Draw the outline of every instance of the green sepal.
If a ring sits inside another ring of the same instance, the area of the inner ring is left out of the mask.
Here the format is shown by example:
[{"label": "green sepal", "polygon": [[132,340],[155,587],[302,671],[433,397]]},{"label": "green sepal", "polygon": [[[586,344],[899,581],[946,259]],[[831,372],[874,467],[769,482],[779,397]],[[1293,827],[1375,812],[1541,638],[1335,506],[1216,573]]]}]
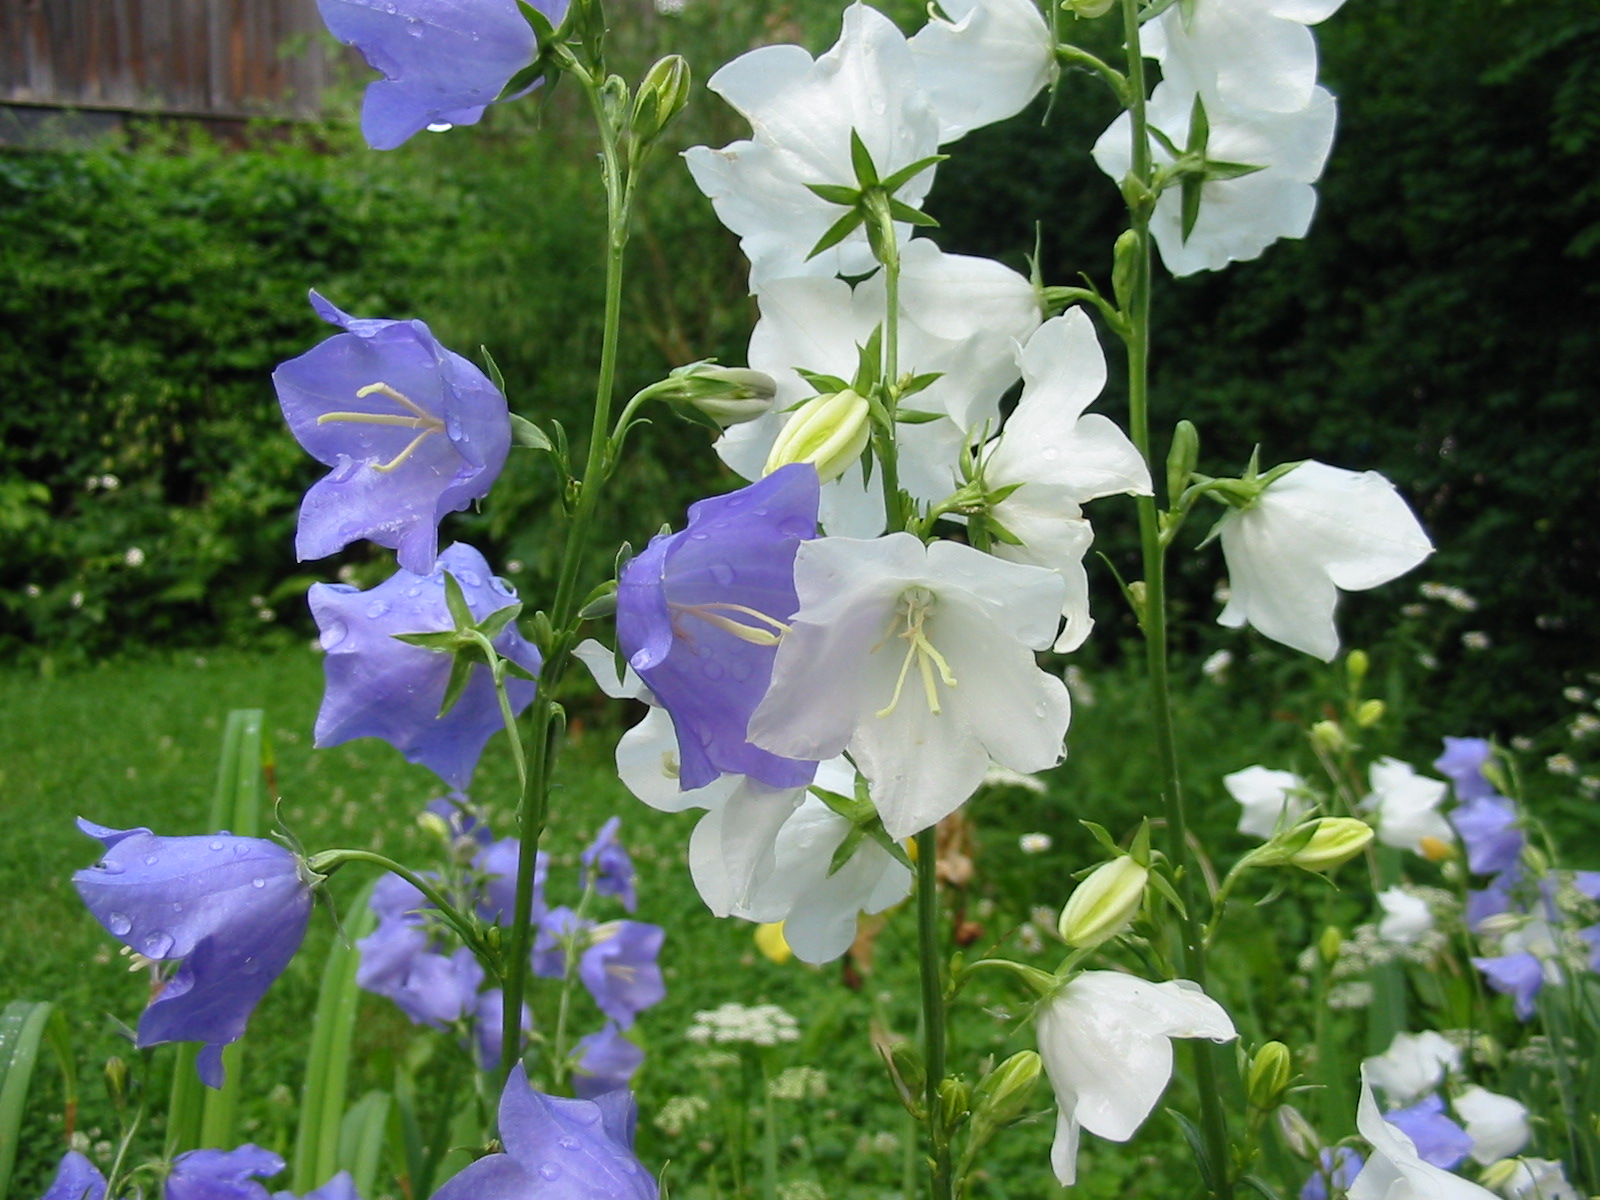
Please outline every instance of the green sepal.
[{"label": "green sepal", "polygon": [[850,388],[866,398],[875,390],[878,382],[882,359],[883,328],[881,324],[876,326],[866,342],[858,345],[858,362],[856,374]]},{"label": "green sepal", "polygon": [[823,802],[832,811],[858,827],[876,813],[870,801],[859,796],[848,797],[812,784],[807,790],[810,794]]},{"label": "green sepal", "polygon": [[894,220],[906,222],[915,226],[926,227],[938,227],[939,223],[935,218],[897,199],[889,198],[889,213]]},{"label": "green sepal", "polygon": [[517,0],[517,6],[524,18],[535,33],[541,46],[553,40],[556,30],[546,15],[526,0]]},{"label": "green sepal", "polygon": [[988,538],[1006,545],[1020,546],[1025,544],[1022,539],[990,514],[985,514],[982,519],[982,525]]},{"label": "green sepal", "polygon": [[504,376],[486,345],[480,345],[480,351],[485,367],[485,372],[497,390],[504,396],[506,391]]},{"label": "green sepal", "polygon": [[447,609],[458,632],[474,627],[476,622],[459,583],[451,572],[445,571],[444,576],[445,597]]},{"label": "green sepal", "polygon": [[390,635],[396,640],[426,649],[441,652],[454,652],[462,643],[460,634],[455,631],[444,631],[425,633],[399,634]]},{"label": "green sepal", "polygon": [[1267,169],[1265,166],[1212,160],[1207,159],[1204,166],[1206,181],[1223,181],[1241,178]]},{"label": "green sepal", "polygon": [[806,261],[839,244],[864,222],[865,216],[859,208],[852,208],[830,227],[818,240],[806,257]]},{"label": "green sepal", "polygon": [[1084,827],[1101,847],[1114,857],[1122,856],[1124,852],[1103,825],[1086,819],[1080,819],[1079,823]]},{"label": "green sepal", "polygon": [[[851,385],[841,377],[808,371],[797,367],[796,372],[806,383],[814,388],[817,394],[830,395],[852,389]],[[807,400],[801,400],[797,405],[791,406],[787,411],[804,404]]]},{"label": "green sepal", "polygon": [[1172,884],[1161,870],[1153,870],[1148,876],[1147,883],[1165,899],[1180,917],[1186,919],[1187,909]]},{"label": "green sepal", "polygon": [[860,190],[845,185],[829,184],[808,184],[803,185],[815,195],[827,202],[852,208],[859,203],[861,195]]},{"label": "green sepal", "polygon": [[1176,160],[1184,156],[1185,151],[1181,148],[1166,134],[1156,126],[1148,126],[1149,134]]},{"label": "green sepal", "polygon": [[1063,980],[1058,976],[1008,959],[998,958],[983,958],[972,963],[964,969],[967,974],[980,969],[991,968],[1005,971],[1015,976],[1025,984],[1041,999],[1047,999],[1058,991]]},{"label": "green sepal", "polygon": [[878,173],[869,151],[856,129],[852,128],[850,139],[850,152],[853,170],[862,190],[880,186]]},{"label": "green sepal", "polygon": [[1149,821],[1146,819],[1141,821],[1140,825],[1133,838],[1128,849],[1128,854],[1139,866],[1149,868],[1151,856],[1151,838]]},{"label": "green sepal", "polygon": [[441,719],[446,715],[460,697],[471,678],[473,668],[478,664],[465,654],[457,654],[453,660],[450,676],[439,709],[438,715]]},{"label": "green sepal", "polygon": [[867,835],[901,865],[914,872],[915,868],[904,846],[888,835],[880,820],[876,819],[864,829]]},{"label": "green sepal", "polygon": [[866,830],[857,824],[851,828],[835,850],[830,860],[827,876],[830,878],[843,868],[854,855],[866,836]]},{"label": "green sepal", "polygon": [[1197,222],[1200,210],[1204,180],[1191,176],[1185,176],[1181,184],[1181,238],[1186,243]]},{"label": "green sepal", "polygon": [[948,159],[949,155],[938,154],[926,157],[899,169],[882,182],[880,186],[891,195],[920,173]]},{"label": "green sepal", "polygon": [[612,615],[616,612],[617,594],[616,581],[608,580],[595,588],[580,609],[578,615],[580,620],[591,620]]},{"label": "green sepal", "polygon": [[1190,153],[1200,154],[1203,158],[1208,143],[1210,131],[1209,120],[1202,97],[1197,93],[1192,104],[1186,150]]},{"label": "green sepal", "polygon": [[500,670],[502,675],[537,683],[538,676],[514,661],[506,658],[498,658]]},{"label": "green sepal", "polygon": [[1179,0],[1153,0],[1153,2],[1143,8],[1139,14],[1139,21],[1141,25],[1155,19],[1174,5]]},{"label": "green sepal", "polygon": [[927,424],[944,418],[945,414],[941,413],[910,409],[905,409],[897,407],[894,418],[896,422],[911,425]]},{"label": "green sepal", "polygon": [[492,643],[506,627],[520,615],[523,605],[519,600],[493,612],[475,626],[481,634]]},{"label": "green sepal", "polygon": [[929,372],[911,376],[902,380],[898,389],[900,399],[904,399],[925,389],[943,376],[944,372]]}]

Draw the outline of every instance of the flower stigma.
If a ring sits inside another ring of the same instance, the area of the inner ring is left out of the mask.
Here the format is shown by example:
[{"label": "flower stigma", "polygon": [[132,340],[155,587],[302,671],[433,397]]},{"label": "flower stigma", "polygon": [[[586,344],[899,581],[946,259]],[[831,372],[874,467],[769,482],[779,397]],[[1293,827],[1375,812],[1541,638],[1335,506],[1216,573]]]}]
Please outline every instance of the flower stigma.
[{"label": "flower stigma", "polygon": [[[726,602],[710,602],[698,605],[688,605],[669,602],[668,606],[674,613],[692,616],[743,641],[760,646],[777,646],[782,634],[790,632],[787,624],[748,606]],[[736,618],[747,617],[752,624]]]},{"label": "flower stigma", "polygon": [[375,465],[373,470],[388,473],[407,461],[429,435],[446,432],[444,422],[389,385],[380,381],[363,387],[356,392],[357,398],[365,398],[373,394],[381,395],[393,401],[412,415],[393,413],[372,413],[356,411],[339,411],[322,414],[316,419],[319,426],[333,421],[414,428],[422,431],[389,462]]},{"label": "flower stigma", "polygon": [[879,718],[887,717],[896,708],[912,664],[916,663],[931,715],[938,716],[942,713],[934,672],[947,688],[955,688],[957,681],[946,659],[933,645],[924,630],[925,624],[935,605],[935,595],[921,586],[907,589],[898,599],[894,616],[888,632],[871,652],[874,653],[896,635],[909,644],[889,704],[875,714]]}]

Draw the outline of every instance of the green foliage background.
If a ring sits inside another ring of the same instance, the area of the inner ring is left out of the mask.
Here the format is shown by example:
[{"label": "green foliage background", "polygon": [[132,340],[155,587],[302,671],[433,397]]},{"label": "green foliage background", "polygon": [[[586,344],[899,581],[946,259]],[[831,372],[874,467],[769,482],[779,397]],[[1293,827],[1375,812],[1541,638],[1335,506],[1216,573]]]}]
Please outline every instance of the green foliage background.
[{"label": "green foliage background", "polygon": [[[319,471],[281,430],[270,370],[328,333],[304,303],[311,285],[358,315],[421,316],[447,344],[471,356],[487,345],[506,374],[514,409],[583,437],[599,322],[599,192],[577,94],[559,86],[544,101],[494,111],[485,126],[378,154],[361,149],[347,122],[241,152],[148,133],[134,146],[0,154],[0,539],[0,650],[51,663],[93,659],[134,646],[308,634],[299,596],[314,578],[381,578],[388,555],[357,547],[339,560],[295,565],[291,550],[296,497]],[[1451,681],[1441,719],[1536,724],[1556,712],[1560,683],[1597,664],[1596,543],[1589,507],[1597,469],[1596,252],[1600,235],[1600,12],[1554,0],[1469,0],[1444,7],[1360,0],[1320,28],[1325,80],[1341,98],[1341,128],[1310,237],[1218,274],[1162,283],[1158,298],[1157,421],[1191,416],[1206,439],[1205,470],[1235,472],[1259,442],[1266,462],[1306,457],[1386,472],[1414,500],[1441,549],[1422,574],[1349,607],[1343,622],[1354,641],[1379,640],[1424,576],[1466,587],[1482,608],[1427,640]],[[818,0],[762,11],[727,0],[693,0],[680,16],[615,15],[617,68],[631,77],[669,48],[689,53],[702,91],[657,158],[634,240],[620,386],[625,393],[696,357],[739,362],[753,314],[736,248],[677,164],[676,149],[742,137],[742,121],[702,88],[712,66],[763,40],[833,41],[837,9]],[[1050,112],[971,134],[942,168],[931,203],[947,250],[998,255],[1020,268],[1039,221],[1045,279],[1107,278],[1120,201],[1083,153],[1114,113],[1094,79],[1069,73]],[[535,605],[549,576],[559,530],[554,483],[541,458],[519,454],[489,505],[446,526],[499,559]],[[643,431],[619,489],[630,501],[603,534],[639,544],[698,494],[730,484],[698,429],[663,422]],[[1178,603],[1196,618],[1195,653],[1223,644],[1209,627],[1222,566],[1215,550],[1184,558]],[[1100,547],[1121,561],[1125,515],[1110,501],[1097,515]],[[1494,644],[1464,672],[1460,631],[1482,629]],[[1115,35],[1099,22],[1071,31],[1092,47]],[[1113,635],[1119,603],[1108,588],[1098,607]],[[1116,655],[1115,635],[1092,654]]]}]

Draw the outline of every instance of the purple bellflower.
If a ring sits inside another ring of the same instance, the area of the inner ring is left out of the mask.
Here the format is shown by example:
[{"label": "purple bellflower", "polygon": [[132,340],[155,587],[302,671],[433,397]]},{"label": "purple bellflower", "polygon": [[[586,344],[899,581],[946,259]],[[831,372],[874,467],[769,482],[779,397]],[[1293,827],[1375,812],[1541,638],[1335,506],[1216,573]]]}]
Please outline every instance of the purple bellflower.
[{"label": "purple bellflower", "polygon": [[660,1001],[665,995],[662,973],[657,961],[664,937],[664,930],[659,926],[628,920],[597,926],[590,932],[590,944],[579,960],[579,975],[601,1012],[625,1029],[632,1025],[638,1013]]},{"label": "purple bellflower", "polygon": [[257,1180],[279,1174],[285,1167],[284,1160],[277,1154],[247,1142],[231,1151],[200,1149],[177,1156],[164,1184],[163,1200],[269,1200],[267,1189]]},{"label": "purple bellflower", "polygon": [[[479,917],[487,922],[511,925],[514,913],[516,885],[520,858],[520,844],[516,838],[506,838],[488,844],[474,860],[473,866],[483,874],[482,891],[478,909]],[[543,892],[549,869],[549,855],[541,850],[536,857],[533,887],[532,922],[539,923],[547,911]]]},{"label": "purple bellflower", "polygon": [[1469,868],[1475,874],[1490,874],[1504,871],[1512,867],[1519,861],[1525,841],[1524,836],[1518,827],[1516,805],[1509,799],[1492,793],[1463,801],[1449,814],[1449,818],[1467,851]]},{"label": "purple bellflower", "polygon": [[1329,1181],[1340,1194],[1347,1191],[1364,1164],[1362,1156],[1352,1148],[1346,1146],[1324,1147],[1319,1153],[1319,1169],[1309,1177],[1299,1193],[1299,1200],[1330,1200]]},{"label": "purple bellflower", "polygon": [[535,976],[542,978],[560,979],[565,977],[569,942],[579,940],[579,947],[587,944],[587,931],[593,927],[593,922],[578,916],[570,907],[563,905],[549,911],[540,919],[532,953],[532,969]]},{"label": "purple bellflower", "polygon": [[420,320],[355,319],[312,291],[310,301],[321,318],[345,330],[276,369],[273,378],[283,412],[295,439],[316,459],[334,469],[307,492],[300,511],[295,552],[300,560],[322,558],[363,537],[396,550],[400,567],[423,576],[434,570],[440,519],[486,495],[503,466],[510,447],[511,429],[506,399],[469,361],[442,346]]},{"label": "purple bellflower", "polygon": [[281,1191],[273,1193],[272,1200],[360,1200],[351,1175],[346,1171],[339,1171],[320,1187],[300,1198],[295,1197],[290,1191]]},{"label": "purple bellflower", "polygon": [[1452,781],[1458,800],[1463,802],[1497,796],[1496,790],[1483,773],[1483,767],[1492,759],[1492,748],[1485,738],[1459,738],[1446,736],[1443,740],[1445,750],[1434,763],[1434,768]]},{"label": "purple bellflower", "polygon": [[624,1036],[614,1021],[608,1021],[601,1030],[581,1038],[576,1046],[576,1057],[572,1077],[572,1087],[580,1099],[593,1100],[606,1093],[627,1088],[632,1077],[644,1060],[645,1052]]},{"label": "purple bellflower", "polygon": [[77,1151],[68,1151],[61,1160],[57,1175],[41,1200],[104,1200],[107,1184],[105,1178],[89,1159]]},{"label": "purple bellflower", "polygon": [[1399,1129],[1410,1138],[1423,1161],[1446,1170],[1452,1169],[1465,1160],[1473,1148],[1473,1140],[1462,1127],[1446,1115],[1444,1102],[1437,1093],[1432,1093],[1413,1105],[1385,1113],[1384,1120]]},{"label": "purple bellflower", "polygon": [[624,656],[672,718],[678,741],[680,787],[686,791],[706,786],[724,773],[745,774],[778,789],[809,784],[816,764],[777,755],[752,745],[745,737],[749,719],[768,689],[779,634],[799,606],[794,583],[795,555],[802,541],[815,536],[820,486],[816,470],[808,464],[792,464],[730,494],[692,504],[686,529],[658,537],[621,569],[617,597],[617,634]]},{"label": "purple bellflower", "polygon": [[[447,631],[455,628],[446,603],[444,575],[448,571],[458,583],[475,620],[516,602],[515,591],[494,576],[480,553],[462,542],[439,554],[437,567],[424,576],[404,569],[365,593],[347,584],[314,584],[309,591],[310,608],[321,633],[327,688],[314,729],[319,748],[366,736],[389,741],[410,761],[425,765],[453,787],[465,787],[489,738],[504,724],[488,667],[479,664],[456,702],[444,716],[438,715],[452,672],[451,656],[397,640],[393,635]],[[492,643],[500,655],[536,675],[541,663],[539,652],[512,624],[506,626]],[[532,700],[536,686],[528,680],[508,678],[505,685],[514,712],[520,713]]]},{"label": "purple bellflower", "polygon": [[657,1184],[632,1152],[637,1109],[630,1093],[613,1091],[593,1101],[553,1097],[533,1090],[520,1063],[509,1074],[499,1107],[498,1126],[505,1152],[484,1156],[461,1171],[436,1192],[432,1200],[657,1200]]},{"label": "purple bellflower", "polygon": [[637,908],[636,878],[631,858],[617,836],[621,821],[620,817],[613,816],[605,822],[592,844],[581,853],[582,886],[588,886],[589,872],[595,871],[594,888],[599,895],[615,895],[627,911],[632,914]]},{"label": "purple bellflower", "polygon": [[[473,125],[519,71],[533,63],[538,53],[537,37],[513,0],[413,0],[380,5],[369,0],[317,0],[323,20],[338,41],[355,46],[384,79],[368,85],[362,111],[362,135],[373,149],[394,149],[428,126]],[[537,0],[536,7],[558,25],[567,5],[561,0]]]},{"label": "purple bellflower", "polygon": [[1544,966],[1532,952],[1522,951],[1493,957],[1474,957],[1470,960],[1483,974],[1486,981],[1494,991],[1513,997],[1516,1016],[1525,1022],[1531,1019],[1535,1010],[1535,1000],[1545,981]]},{"label": "purple bellflower", "polygon": [[138,1024],[137,1045],[141,1048],[172,1041],[205,1042],[195,1064],[201,1080],[216,1089],[224,1082],[222,1047],[241,1038],[252,1010],[298,950],[308,927],[314,881],[295,854],[274,842],[225,834],[195,837],[160,837],[143,828],[116,830],[79,819],[79,829],[102,842],[106,852],[98,865],[74,874],[73,882],[94,917],[115,937],[144,958],[177,967],[164,977]]},{"label": "purple bellflower", "polygon": [[1513,903],[1512,892],[1519,882],[1521,875],[1520,868],[1513,867],[1493,876],[1484,889],[1468,889],[1463,917],[1471,932],[1481,932],[1484,922],[1491,918],[1511,911]]}]

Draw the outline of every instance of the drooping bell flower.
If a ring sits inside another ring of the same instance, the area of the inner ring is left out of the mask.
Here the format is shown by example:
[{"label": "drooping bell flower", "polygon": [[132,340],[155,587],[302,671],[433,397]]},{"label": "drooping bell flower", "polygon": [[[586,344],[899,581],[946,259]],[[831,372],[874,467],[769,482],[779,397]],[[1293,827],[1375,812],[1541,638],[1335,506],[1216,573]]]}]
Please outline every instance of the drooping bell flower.
[{"label": "drooping bell flower", "polygon": [[432,1200],[657,1200],[657,1184],[632,1153],[637,1112],[631,1093],[615,1090],[591,1100],[558,1098],[537,1092],[530,1085],[520,1062],[510,1072],[499,1106],[498,1130],[505,1152],[488,1155],[467,1166],[436,1192]]},{"label": "drooping bell flower", "polygon": [[588,886],[590,872],[594,874],[594,888],[597,894],[616,896],[627,912],[633,913],[637,907],[635,871],[629,854],[617,836],[621,821],[620,817],[614,816],[606,821],[592,843],[581,854],[581,886]]},{"label": "drooping bell flower", "polygon": [[1228,792],[1241,806],[1241,815],[1237,827],[1240,832],[1264,839],[1270,838],[1281,823],[1286,828],[1297,823],[1310,807],[1304,796],[1305,782],[1291,772],[1255,765],[1224,776],[1222,782]]},{"label": "drooping bell flower", "polygon": [[1360,802],[1363,810],[1376,814],[1379,842],[1434,859],[1441,857],[1455,840],[1451,826],[1439,809],[1446,796],[1447,784],[1418,774],[1409,764],[1391,757],[1382,757],[1368,768],[1372,792]]},{"label": "drooping bell flower", "polygon": [[1527,1107],[1512,1097],[1491,1092],[1477,1085],[1468,1085],[1451,1103],[1465,1124],[1466,1132],[1472,1141],[1471,1158],[1483,1166],[1518,1153],[1527,1145],[1532,1135]]},{"label": "drooping bell flower", "polygon": [[249,1142],[232,1150],[200,1149],[181,1154],[173,1162],[172,1170],[163,1184],[163,1200],[268,1200],[269,1193],[259,1179],[268,1178],[284,1170],[285,1162],[279,1155]]},{"label": "drooping bell flower", "polygon": [[949,0],[940,6],[947,19],[930,8],[927,23],[908,40],[920,81],[940,121],[940,143],[948,145],[971,130],[1018,114],[1050,80],[1055,69],[1055,39],[1033,0]]},{"label": "drooping bell flower", "polygon": [[1329,18],[1345,0],[1206,0],[1182,12],[1169,9],[1141,31],[1145,55],[1161,61],[1163,78],[1177,80],[1203,94],[1209,106],[1221,104],[1282,113],[1300,110],[1312,101],[1317,75],[1316,39],[1307,27]]},{"label": "drooping bell flower", "polygon": [[486,495],[503,466],[510,448],[511,428],[506,400],[487,377],[466,359],[442,346],[420,320],[361,319],[350,316],[313,291],[310,303],[322,319],[345,330],[277,368],[272,376],[285,418],[302,447],[333,470],[306,493],[300,512],[295,551],[300,560],[323,558],[364,537],[396,551],[400,567],[423,576],[434,570],[440,520]]},{"label": "drooping bell flower", "polygon": [[[442,716],[438,713],[453,671],[451,656],[397,640],[395,635],[447,631],[455,628],[446,603],[445,571],[456,579],[475,620],[516,603],[515,591],[493,575],[479,551],[459,542],[439,554],[437,567],[424,576],[402,569],[385,582],[365,592],[344,584],[313,584],[308,599],[321,634],[327,687],[314,729],[319,748],[361,737],[378,737],[399,749],[409,761],[425,765],[451,786],[466,787],[489,738],[505,726],[488,666],[479,663],[454,705]],[[541,662],[539,652],[512,624],[506,626],[491,643],[500,655],[537,675]],[[508,678],[505,685],[514,712],[519,713],[532,701],[535,685],[526,679]]]},{"label": "drooping bell flower", "polygon": [[41,1200],[104,1200],[107,1182],[97,1167],[84,1155],[77,1151],[68,1151],[61,1160],[57,1174]]},{"label": "drooping bell flower", "polygon": [[615,1021],[607,1021],[603,1029],[580,1039],[576,1048],[572,1079],[573,1088],[579,1099],[592,1100],[607,1093],[627,1088],[632,1077],[644,1060],[646,1052],[622,1035]]},{"label": "drooping bell flower", "polygon": [[1325,1147],[1319,1152],[1317,1169],[1308,1177],[1299,1194],[1299,1200],[1330,1200],[1330,1183],[1339,1195],[1347,1191],[1364,1164],[1364,1158],[1352,1148],[1346,1146]]},{"label": "drooping bell flower", "polygon": [[[379,5],[368,0],[317,0],[325,25],[340,42],[355,46],[384,79],[367,85],[362,112],[362,134],[372,149],[393,149],[429,126],[473,125],[519,71],[533,63],[538,52],[538,39],[514,0],[407,0]],[[556,26],[567,8],[565,0],[537,0],[534,6]]]},{"label": "drooping bell flower", "polygon": [[1397,1033],[1384,1054],[1366,1059],[1362,1065],[1363,1078],[1383,1090],[1389,1103],[1399,1105],[1414,1103],[1440,1086],[1447,1074],[1460,1070],[1461,1051],[1436,1031],[1426,1030],[1419,1034]]},{"label": "drooping bell flower", "polygon": [[1484,774],[1483,769],[1492,759],[1493,751],[1489,741],[1481,738],[1462,738],[1446,736],[1443,740],[1444,751],[1433,763],[1434,768],[1451,780],[1458,800],[1464,802],[1497,795],[1497,790]]},{"label": "drooping bell flower", "polygon": [[220,1088],[224,1080],[222,1048],[242,1037],[252,1010],[301,946],[309,922],[314,879],[296,854],[272,841],[221,834],[193,837],[161,837],[144,828],[116,830],[79,819],[79,829],[102,842],[106,852],[96,866],[74,873],[73,882],[90,911],[113,936],[166,971],[137,1026],[137,1045],[142,1048],[176,1040],[206,1042],[196,1061],[198,1075],[209,1087]]},{"label": "drooping bell flower", "polygon": [[804,540],[815,537],[819,487],[817,473],[809,464],[794,464],[738,491],[692,504],[685,530],[656,538],[621,570],[617,595],[617,635],[624,657],[671,716],[679,743],[680,785],[685,791],[707,785],[724,772],[749,775],[775,787],[795,787],[810,782],[815,764],[786,758],[750,743],[746,732],[750,717],[767,690],[779,636],[798,606],[794,582],[795,555]]},{"label": "drooping bell flower", "polygon": [[632,1026],[637,1014],[659,1002],[666,994],[658,959],[665,932],[660,926],[628,920],[622,920],[596,926],[588,932],[589,944],[579,959],[578,974],[600,1011],[624,1029]]}]

